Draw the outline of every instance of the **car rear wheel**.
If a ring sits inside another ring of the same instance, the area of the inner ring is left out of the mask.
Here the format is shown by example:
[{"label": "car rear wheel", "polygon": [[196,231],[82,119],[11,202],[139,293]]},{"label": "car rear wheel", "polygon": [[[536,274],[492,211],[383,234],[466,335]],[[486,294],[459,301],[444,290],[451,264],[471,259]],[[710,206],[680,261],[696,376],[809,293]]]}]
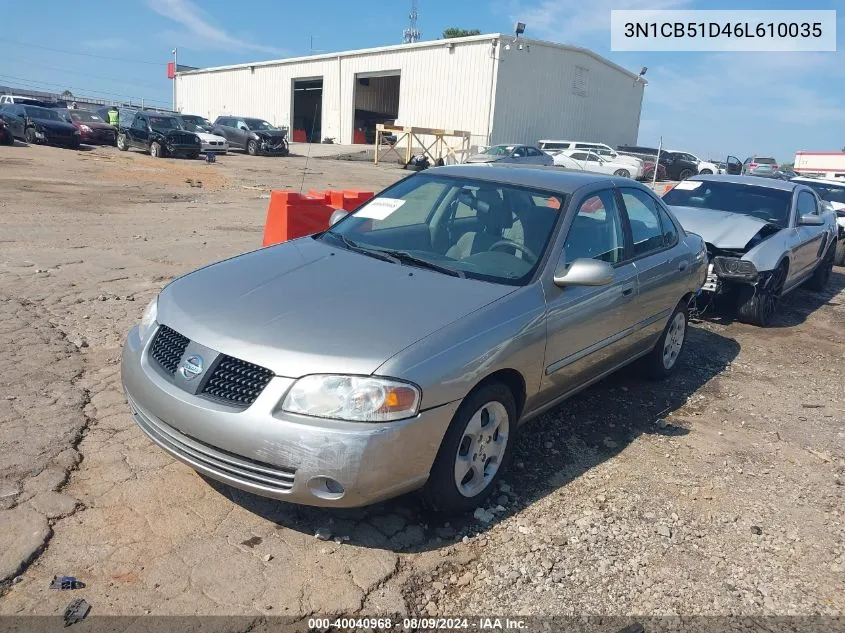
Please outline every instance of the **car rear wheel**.
[{"label": "car rear wheel", "polygon": [[628,170],[624,169],[619,169],[614,172],[614,175],[623,177],[630,178],[630,173]]},{"label": "car rear wheel", "polygon": [[247,151],[249,155],[254,156],[258,153],[258,145],[256,140],[250,140],[247,145]]},{"label": "car rear wheel", "polygon": [[688,169],[685,169],[680,172],[679,176],[679,180],[683,181],[691,177],[693,174],[692,170]]},{"label": "car rear wheel", "polygon": [[674,371],[685,344],[688,322],[688,311],[687,304],[681,300],[674,310],[661,336],[652,351],[642,359],[641,366],[645,374],[652,379],[662,379],[667,377]]},{"label": "car rear wheel", "polygon": [[121,151],[128,151],[128,146],[127,142],[126,135],[122,133],[117,135],[116,146]]},{"label": "car rear wheel", "polygon": [[421,492],[426,504],[437,511],[451,514],[470,511],[479,506],[488,498],[512,457],[516,434],[517,417],[515,400],[511,390],[501,383],[490,383],[471,393],[464,401],[456,412],[442,441],[427,482]]},{"label": "car rear wheel", "polygon": [[152,142],[150,146],[150,154],[152,158],[158,158],[162,157],[163,153],[163,149],[160,143],[156,142]]},{"label": "car rear wheel", "polygon": [[819,292],[825,290],[830,278],[834,264],[835,256],[835,249],[831,246],[827,252],[823,261],[820,262],[813,274],[806,283],[807,287],[811,290]]},{"label": "car rear wheel", "polygon": [[787,264],[784,262],[775,270],[764,284],[759,283],[755,286],[744,285],[740,290],[738,300],[738,317],[741,322],[764,327],[769,325],[776,311],[782,293],[788,270]]}]

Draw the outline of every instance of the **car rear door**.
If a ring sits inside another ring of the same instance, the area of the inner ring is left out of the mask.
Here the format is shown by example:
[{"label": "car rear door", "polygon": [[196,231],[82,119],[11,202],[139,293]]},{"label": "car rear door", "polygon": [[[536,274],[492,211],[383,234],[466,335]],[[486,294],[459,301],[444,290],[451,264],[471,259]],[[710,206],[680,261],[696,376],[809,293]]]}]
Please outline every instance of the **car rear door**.
[{"label": "car rear door", "polygon": [[632,336],[636,352],[641,352],[651,347],[662,332],[668,319],[685,291],[687,274],[691,271],[692,257],[686,249],[680,247],[679,231],[660,201],[650,193],[636,187],[619,187],[619,193],[626,219],[630,229],[633,248],[633,263],[637,273],[638,295],[631,308],[635,323],[635,332]]},{"label": "car rear door", "polygon": [[606,261],[614,266],[614,280],[606,286],[568,286],[561,288],[553,283],[553,273],[543,280],[547,306],[547,342],[544,374],[541,381],[540,403],[549,402],[612,370],[628,357],[635,318],[630,308],[637,294],[636,268],[627,255],[630,247],[617,197],[612,187],[593,186],[583,194],[576,193],[560,238],[556,242],[551,253],[550,271],[578,258],[590,258]]}]

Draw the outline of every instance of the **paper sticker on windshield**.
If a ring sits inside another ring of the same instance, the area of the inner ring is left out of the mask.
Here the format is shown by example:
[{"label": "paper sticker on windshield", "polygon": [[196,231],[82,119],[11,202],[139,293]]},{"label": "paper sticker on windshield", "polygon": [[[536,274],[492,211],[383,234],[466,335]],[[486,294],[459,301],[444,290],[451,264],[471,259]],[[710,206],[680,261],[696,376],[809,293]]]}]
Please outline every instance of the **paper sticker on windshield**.
[{"label": "paper sticker on windshield", "polygon": [[682,190],[694,190],[700,187],[704,183],[701,181],[683,181],[675,185],[673,189]]},{"label": "paper sticker on windshield", "polygon": [[368,218],[376,220],[384,220],[399,208],[405,204],[406,200],[386,198],[381,197],[373,200],[367,204],[355,214],[355,217],[362,218]]}]

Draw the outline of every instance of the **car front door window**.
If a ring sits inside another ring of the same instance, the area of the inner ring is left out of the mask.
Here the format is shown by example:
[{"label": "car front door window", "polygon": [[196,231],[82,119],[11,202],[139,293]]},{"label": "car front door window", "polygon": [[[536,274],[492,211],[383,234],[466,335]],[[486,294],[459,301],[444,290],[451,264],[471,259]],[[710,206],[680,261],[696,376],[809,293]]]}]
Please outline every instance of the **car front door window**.
[{"label": "car front door window", "polygon": [[621,262],[625,257],[624,234],[619,212],[613,191],[605,190],[591,196],[582,202],[573,220],[566,239],[564,247],[567,263],[579,258],[597,259],[613,264]]},{"label": "car front door window", "polygon": [[623,188],[621,191],[630,224],[633,241],[634,257],[640,257],[664,248],[663,234],[659,214],[656,208],[656,202],[646,193],[637,189]]}]

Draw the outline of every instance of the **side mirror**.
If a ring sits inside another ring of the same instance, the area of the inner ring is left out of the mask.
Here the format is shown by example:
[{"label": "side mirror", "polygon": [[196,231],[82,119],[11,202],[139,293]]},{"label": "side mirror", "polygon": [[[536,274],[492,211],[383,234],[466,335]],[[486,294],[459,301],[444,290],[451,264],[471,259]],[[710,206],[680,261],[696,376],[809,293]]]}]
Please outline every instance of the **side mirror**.
[{"label": "side mirror", "polygon": [[798,226],[822,226],[824,223],[824,219],[820,215],[812,214],[806,214],[799,217]]},{"label": "side mirror", "polygon": [[614,270],[611,264],[600,260],[581,258],[576,259],[567,265],[565,261],[565,252],[553,278],[554,284],[560,287],[571,286],[600,286],[610,284],[614,278]]},{"label": "side mirror", "polygon": [[329,222],[330,227],[334,225],[348,215],[348,212],[342,209],[337,209],[339,210],[334,211],[330,217]]}]

